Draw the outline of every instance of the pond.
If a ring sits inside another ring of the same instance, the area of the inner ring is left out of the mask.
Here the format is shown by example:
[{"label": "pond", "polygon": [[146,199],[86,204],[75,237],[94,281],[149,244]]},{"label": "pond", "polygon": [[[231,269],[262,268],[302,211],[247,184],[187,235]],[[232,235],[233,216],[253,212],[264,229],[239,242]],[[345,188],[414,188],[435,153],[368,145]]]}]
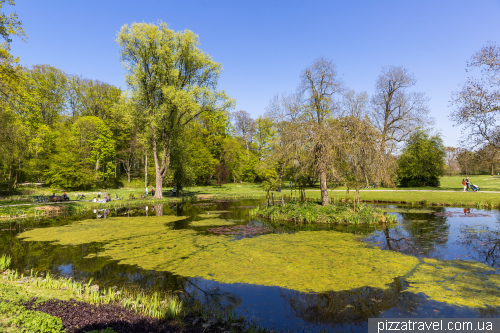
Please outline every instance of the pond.
[{"label": "pond", "polygon": [[12,267],[21,270],[35,269],[86,281],[91,278],[101,286],[114,286],[176,292],[192,305],[218,311],[235,311],[261,326],[293,331],[331,331],[366,332],[368,317],[404,318],[499,317],[500,310],[500,215],[497,211],[467,210],[456,208],[412,208],[400,206],[378,206],[388,213],[397,215],[399,224],[387,226],[318,226],[286,227],[250,216],[250,209],[262,203],[256,199],[228,202],[168,204],[89,211],[81,214],[4,222],[0,226],[1,252],[12,255]]}]

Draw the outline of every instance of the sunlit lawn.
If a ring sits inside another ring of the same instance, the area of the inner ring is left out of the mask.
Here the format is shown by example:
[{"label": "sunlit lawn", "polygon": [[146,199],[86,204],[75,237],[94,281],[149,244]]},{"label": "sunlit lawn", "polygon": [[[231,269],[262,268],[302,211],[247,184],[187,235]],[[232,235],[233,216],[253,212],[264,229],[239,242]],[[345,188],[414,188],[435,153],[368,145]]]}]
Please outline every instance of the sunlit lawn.
[{"label": "sunlit lawn", "polygon": [[[410,202],[425,201],[432,203],[466,204],[470,205],[479,202],[491,201],[500,203],[500,193],[487,193],[487,191],[500,191],[500,176],[475,175],[470,177],[471,183],[479,186],[482,190],[477,193],[463,193],[461,183],[463,176],[441,177],[441,187],[435,188],[430,187],[414,188],[384,188],[380,187],[361,190],[361,198],[365,200],[396,201],[403,201]],[[214,185],[202,185],[186,187],[183,192],[188,195],[194,195],[203,197],[214,196],[243,196],[264,197],[265,193],[258,183],[227,183],[222,186]],[[8,205],[32,203],[32,196],[42,194],[48,196],[52,194],[62,195],[63,189],[18,189],[10,195],[0,197],[0,205]],[[113,199],[117,196],[128,203],[131,194],[138,198],[144,194],[144,188],[129,188],[125,187],[118,189],[101,189],[101,192],[108,191]],[[98,189],[82,191],[66,191],[71,200],[75,200],[77,195],[82,193],[86,195],[88,201],[97,196]],[[307,196],[313,198],[321,198],[318,185],[306,189]],[[340,187],[333,190],[333,196],[340,198],[345,197],[345,187]],[[283,193],[290,197],[289,181],[284,181]],[[171,187],[164,187],[163,192],[165,197],[168,197]]]}]

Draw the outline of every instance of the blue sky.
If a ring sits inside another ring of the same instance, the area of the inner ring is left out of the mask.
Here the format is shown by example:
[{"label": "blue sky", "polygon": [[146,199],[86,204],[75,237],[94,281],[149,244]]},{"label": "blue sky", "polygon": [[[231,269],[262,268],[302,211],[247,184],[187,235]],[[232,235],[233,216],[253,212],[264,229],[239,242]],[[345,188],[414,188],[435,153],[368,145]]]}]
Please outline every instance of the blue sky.
[{"label": "blue sky", "polygon": [[446,145],[456,146],[461,131],[447,118],[451,111],[449,104],[451,93],[471,74],[465,72],[466,60],[489,41],[500,42],[499,20],[500,0],[450,1],[446,0],[432,1],[385,0],[371,1],[245,1],[222,1],[110,0],[64,1],[16,0],[16,7],[3,7],[8,12],[11,8],[16,11],[29,38],[26,44],[14,38],[12,53],[19,56],[23,65],[49,64],[72,74],[76,74],[124,87],[124,72],[119,60],[116,35],[123,24],[165,21],[174,30],[191,30],[199,35],[202,49],[223,65],[224,71],[219,84],[237,103],[235,110],[246,110],[255,117],[263,114],[271,98],[278,93],[294,91],[299,82],[299,73],[321,55],[334,61],[347,87],[358,91],[373,92],[375,80],[384,65],[403,65],[419,80],[413,90],[425,92],[430,99],[431,112],[436,120],[436,129],[442,133]]}]

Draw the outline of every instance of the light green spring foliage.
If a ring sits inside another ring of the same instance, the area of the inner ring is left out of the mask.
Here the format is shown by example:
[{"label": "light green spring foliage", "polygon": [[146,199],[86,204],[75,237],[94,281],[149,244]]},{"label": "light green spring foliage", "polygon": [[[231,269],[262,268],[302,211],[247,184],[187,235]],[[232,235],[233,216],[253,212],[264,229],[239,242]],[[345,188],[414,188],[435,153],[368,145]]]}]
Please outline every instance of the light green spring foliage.
[{"label": "light green spring foliage", "polygon": [[136,265],[147,270],[168,271],[183,276],[200,277],[225,283],[244,283],[282,287],[305,292],[319,292],[349,290],[362,287],[386,289],[395,277],[404,277],[411,283],[408,291],[427,295],[430,299],[460,306],[479,307],[500,306],[500,276],[489,274],[495,271],[484,264],[456,260],[446,261],[431,259],[420,260],[412,256],[368,247],[360,241],[360,236],[332,231],[298,232],[294,234],[270,234],[234,241],[233,237],[198,233],[192,229],[173,230],[167,223],[183,218],[168,216],[164,217],[111,218],[104,220],[93,220],[80,222],[69,226],[32,230],[22,233],[19,237],[34,241],[48,240],[61,244],[78,244],[102,241],[109,241],[97,256],[106,256],[123,264]]},{"label": "light green spring foliage", "polygon": [[[234,222],[229,221],[227,220],[215,218],[209,218],[199,221],[194,221],[189,224],[192,226],[197,226],[195,227],[206,226],[225,226],[234,225]],[[210,217],[217,217],[215,216],[207,216]],[[217,215],[219,214],[215,214],[213,215]]]},{"label": "light green spring foliage", "polygon": [[433,259],[423,259],[423,263],[417,269],[407,280],[411,284],[407,291],[416,293],[421,292],[425,294],[430,298],[434,300],[454,305],[473,307],[477,308],[482,307],[496,307],[500,306],[500,275],[494,273],[494,269],[481,263],[470,261],[462,261],[458,260],[444,261]]},{"label": "light green spring foliage", "polygon": [[86,220],[69,225],[59,227],[32,229],[17,236],[27,241],[48,241],[63,245],[76,245],[93,242],[104,242],[116,239],[131,238],[153,234],[167,231],[168,229],[165,224],[185,219],[185,217],[171,216],[162,216],[158,217],[138,217],[134,218],[116,217],[111,217],[106,219]]}]

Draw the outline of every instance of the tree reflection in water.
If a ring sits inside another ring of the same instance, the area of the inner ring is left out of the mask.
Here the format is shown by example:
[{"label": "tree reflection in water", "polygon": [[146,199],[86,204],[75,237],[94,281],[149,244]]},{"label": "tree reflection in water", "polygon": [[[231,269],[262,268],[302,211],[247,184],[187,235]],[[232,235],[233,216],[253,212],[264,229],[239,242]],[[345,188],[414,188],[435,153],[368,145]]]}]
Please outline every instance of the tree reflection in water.
[{"label": "tree reflection in water", "polygon": [[210,289],[204,287],[200,287],[199,280],[198,278],[189,278],[183,286],[184,297],[183,298],[189,308],[194,310],[198,310],[202,309],[204,312],[208,312],[212,314],[226,314],[232,310],[240,306],[242,302],[241,296],[231,292],[222,290],[220,286],[215,286]]},{"label": "tree reflection in water", "polygon": [[[486,225],[465,225],[460,227],[461,237],[453,243],[463,247],[468,250],[470,258],[488,265],[494,268],[500,268],[500,227],[497,223],[496,228],[491,228]],[[498,218],[500,222],[500,216]]]},{"label": "tree reflection in water", "polygon": [[403,279],[397,278],[389,286],[386,290],[366,287],[345,291],[322,293],[304,293],[288,290],[281,292],[281,296],[288,303],[292,315],[300,318],[309,323],[313,323],[319,325],[353,325],[366,323],[369,318],[379,317],[381,313],[392,308],[397,308],[402,316],[412,316],[425,300],[423,296],[403,292],[407,284]]},{"label": "tree reflection in water", "polygon": [[[400,213],[400,224],[395,228],[386,227],[381,231],[367,238],[368,242],[373,242],[382,249],[396,251],[419,257],[441,257],[438,254],[440,250],[444,249],[449,237],[449,225],[445,216],[437,216],[433,214],[425,213]],[[436,212],[444,211],[444,208],[437,208]]]}]

